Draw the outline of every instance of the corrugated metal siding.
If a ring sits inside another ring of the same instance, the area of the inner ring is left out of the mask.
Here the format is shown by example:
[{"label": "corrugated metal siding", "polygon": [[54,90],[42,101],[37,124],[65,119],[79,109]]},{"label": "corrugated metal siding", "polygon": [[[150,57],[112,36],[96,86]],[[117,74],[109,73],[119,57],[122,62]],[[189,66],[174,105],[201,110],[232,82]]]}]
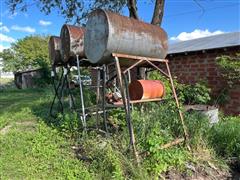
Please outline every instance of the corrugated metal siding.
[{"label": "corrugated metal siding", "polygon": [[240,46],[240,32],[235,32],[233,33],[227,33],[201,38],[185,41],[179,42],[174,44],[170,44],[169,47],[168,54],[172,54],[188,52],[203,50],[220,48],[227,47],[236,46]]}]

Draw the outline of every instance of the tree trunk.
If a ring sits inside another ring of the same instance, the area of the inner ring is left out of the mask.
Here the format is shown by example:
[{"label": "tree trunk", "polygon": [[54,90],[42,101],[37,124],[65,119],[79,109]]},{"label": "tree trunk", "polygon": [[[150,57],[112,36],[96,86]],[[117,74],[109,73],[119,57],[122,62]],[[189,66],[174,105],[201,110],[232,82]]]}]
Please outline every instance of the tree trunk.
[{"label": "tree trunk", "polygon": [[152,19],[151,24],[159,26],[161,26],[163,16],[164,10],[164,8],[165,0],[156,0],[155,2],[155,6]]},{"label": "tree trunk", "polygon": [[128,5],[129,13],[130,17],[135,19],[139,19],[137,11],[136,0],[128,0]]},{"label": "tree trunk", "polygon": [[[137,11],[136,0],[128,0],[128,4],[129,14],[130,17],[135,19],[139,19]],[[137,79],[145,79],[145,68],[137,68]]]},{"label": "tree trunk", "polygon": [[[160,26],[162,21],[164,9],[165,0],[156,0],[152,19],[151,24],[155,25]],[[129,13],[130,17],[137,19],[139,19],[137,11],[136,0],[128,0],[128,5]],[[147,78],[146,77],[146,68],[138,68],[137,74],[138,78],[143,79]]]}]

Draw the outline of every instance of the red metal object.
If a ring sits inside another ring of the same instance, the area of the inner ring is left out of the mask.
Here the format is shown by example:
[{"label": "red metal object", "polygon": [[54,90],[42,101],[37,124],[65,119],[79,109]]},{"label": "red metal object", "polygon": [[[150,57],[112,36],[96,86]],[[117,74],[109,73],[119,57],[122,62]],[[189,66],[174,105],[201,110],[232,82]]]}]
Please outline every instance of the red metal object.
[{"label": "red metal object", "polygon": [[67,62],[73,59],[74,60],[76,59],[76,55],[80,55],[79,56],[80,59],[85,57],[84,48],[84,35],[85,29],[81,27],[70,25],[65,24],[65,25],[62,26],[61,31],[61,36],[60,34],[61,40],[61,53],[64,62]]},{"label": "red metal object", "polygon": [[55,36],[51,36],[49,40],[48,46],[49,52],[49,57],[52,63],[52,65],[58,65],[62,64],[61,56],[60,51],[61,41],[60,37]]},{"label": "red metal object", "polygon": [[161,98],[164,96],[165,90],[164,86],[162,82],[158,80],[134,80],[136,81],[132,81],[129,85],[129,91],[130,99],[133,100],[139,100],[150,99]]}]

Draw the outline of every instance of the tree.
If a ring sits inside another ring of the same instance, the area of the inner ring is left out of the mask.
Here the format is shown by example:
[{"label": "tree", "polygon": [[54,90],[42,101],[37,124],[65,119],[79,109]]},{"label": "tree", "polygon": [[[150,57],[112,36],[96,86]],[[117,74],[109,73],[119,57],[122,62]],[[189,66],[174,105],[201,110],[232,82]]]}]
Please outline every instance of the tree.
[{"label": "tree", "polygon": [[[64,16],[67,22],[73,21],[77,24],[84,23],[86,20],[86,18],[90,11],[100,8],[103,9],[111,10],[115,12],[122,12],[124,7],[128,7],[129,12],[129,16],[136,19],[139,19],[137,8],[137,0],[94,0],[90,1],[80,0],[31,0],[33,1],[25,0],[6,0],[8,6],[13,14],[16,10],[27,11],[28,8],[33,5],[37,5],[41,11],[47,14],[51,13],[54,10],[58,10],[59,13]],[[155,6],[153,10],[153,14],[151,22],[152,24],[160,26],[161,24],[164,10],[164,6],[165,0],[155,0]],[[154,3],[154,0],[142,0],[146,2]]]},{"label": "tree", "polygon": [[3,60],[3,70],[6,71],[13,71],[13,72],[25,70],[30,69],[41,68],[46,67],[50,65],[50,63],[48,55],[48,38],[49,37],[45,36],[33,35],[35,36],[28,36],[24,38],[19,40],[15,43],[13,43],[9,49],[2,50],[4,51],[0,53],[0,58],[4,59]]},{"label": "tree", "polygon": [[[9,7],[13,14],[18,8],[22,11],[26,11],[29,6],[33,5],[37,5],[41,11],[47,14],[51,13],[52,9],[56,9],[66,18],[66,22],[72,21],[74,20],[76,24],[85,23],[86,18],[90,11],[100,8],[103,9],[111,10],[115,12],[122,12],[123,8],[127,6],[129,11],[129,16],[135,19],[139,19],[137,7],[137,0],[94,0],[90,1],[80,0],[32,0],[30,4],[28,0],[6,0]],[[155,5],[153,10],[153,14],[151,24],[159,26],[161,25],[164,11],[165,0],[155,0]],[[145,68],[139,68],[138,71],[140,79],[145,79]],[[151,3],[154,3],[154,0],[150,0]],[[142,0],[146,2],[149,2],[149,0]]]}]

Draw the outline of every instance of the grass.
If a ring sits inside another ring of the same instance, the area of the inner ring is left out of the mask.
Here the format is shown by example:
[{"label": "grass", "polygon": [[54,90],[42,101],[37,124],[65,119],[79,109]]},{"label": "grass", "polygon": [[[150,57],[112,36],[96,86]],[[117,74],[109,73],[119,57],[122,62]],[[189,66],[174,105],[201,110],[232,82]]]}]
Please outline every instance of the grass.
[{"label": "grass", "polygon": [[[109,113],[109,117],[116,127],[108,123],[111,136],[107,137],[94,131],[90,131],[86,136],[78,130],[79,122],[77,115],[73,113],[68,113],[64,116],[59,116],[55,119],[49,117],[49,109],[52,96],[52,91],[49,87],[44,89],[28,89],[24,90],[10,89],[6,89],[0,90],[0,179],[150,179],[159,178],[159,175],[168,171],[175,170],[182,172],[190,172],[186,165],[197,165],[201,161],[201,167],[206,166],[207,162],[213,163],[216,159],[207,145],[207,135],[210,131],[206,119],[196,114],[189,114],[185,116],[187,125],[190,130],[191,143],[195,154],[193,155],[187,151],[183,144],[178,145],[165,150],[159,150],[160,146],[175,139],[179,134],[183,135],[182,129],[179,123],[179,118],[171,103],[159,105],[153,103],[146,107],[136,107],[132,115],[136,138],[138,151],[147,153],[141,155],[141,164],[138,168],[132,155],[129,151],[129,146],[128,132],[124,118],[124,114],[122,110],[117,109]],[[205,152],[209,152],[207,158],[201,156],[206,156]]]},{"label": "grass", "polygon": [[49,99],[51,91],[41,90],[15,90],[2,90],[0,94],[0,128],[2,132],[4,128],[8,127],[4,133],[0,134],[0,179],[91,179],[91,174],[74,155],[73,151],[71,148],[71,141],[67,141],[57,130],[44,124],[45,119],[48,115]]}]

